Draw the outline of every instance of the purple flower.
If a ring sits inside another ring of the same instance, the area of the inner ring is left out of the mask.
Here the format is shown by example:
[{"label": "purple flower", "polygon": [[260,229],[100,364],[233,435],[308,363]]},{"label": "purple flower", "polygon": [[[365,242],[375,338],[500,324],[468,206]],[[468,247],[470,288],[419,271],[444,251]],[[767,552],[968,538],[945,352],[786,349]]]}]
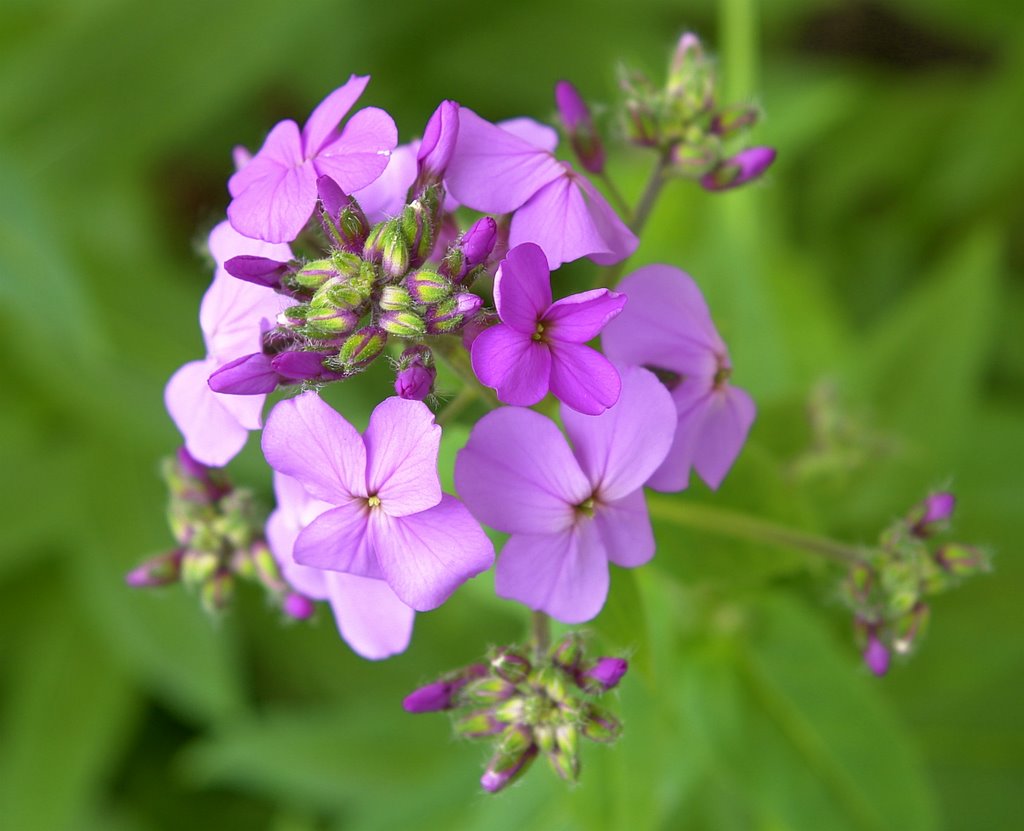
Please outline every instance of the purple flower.
[{"label": "purple flower", "polygon": [[606,354],[616,362],[644,366],[665,373],[679,415],[673,445],[664,462],[646,484],[662,491],[676,491],[688,487],[691,466],[711,488],[717,489],[741,450],[755,416],[756,408],[748,393],[727,384],[732,368],[726,347],[715,328],[704,300],[692,278],[678,269],[663,265],[649,265],[626,277],[618,287],[630,299],[623,313],[609,324],[601,338]]},{"label": "purple flower", "polygon": [[574,85],[567,81],[559,81],[555,88],[556,102],[562,122],[569,136],[575,152],[584,168],[590,173],[599,174],[603,171],[605,159],[604,149],[588,108]]},{"label": "purple flower", "polygon": [[209,249],[217,264],[214,280],[204,296],[200,309],[200,321],[207,353],[205,359],[184,364],[170,379],[165,389],[165,405],[185,440],[185,446],[194,459],[211,466],[224,466],[242,449],[249,431],[259,429],[265,397],[261,395],[239,396],[218,394],[210,389],[207,378],[221,367],[260,350],[262,332],[292,301],[270,289],[237,279],[225,272],[224,263],[235,256],[247,254],[282,261],[290,260],[293,254],[287,245],[266,243],[243,237],[225,221],[215,227],[209,237]]},{"label": "purple flower", "polygon": [[580,685],[588,691],[595,693],[602,693],[615,688],[628,669],[628,663],[624,658],[602,657],[596,660],[594,665],[579,675]]},{"label": "purple flower", "polygon": [[228,208],[228,216],[234,228],[246,236],[271,242],[288,242],[296,238],[309,218],[317,200],[316,180],[320,175],[328,175],[347,193],[353,193],[373,182],[385,169],[390,154],[397,144],[397,132],[391,116],[377,108],[366,108],[355,113],[340,132],[337,126],[367,86],[369,77],[352,75],[345,85],[328,95],[314,110],[301,132],[293,120],[282,121],[273,128],[261,148],[248,164],[232,176],[228,185],[233,199]]},{"label": "purple flower", "polygon": [[417,152],[417,159],[419,171],[419,179],[424,182],[439,182],[443,177],[454,151],[459,128],[459,104],[453,101],[445,100],[437,108],[428,122]]},{"label": "purple flower", "polygon": [[421,402],[389,397],[375,408],[364,437],[313,392],[279,403],[271,413],[263,433],[263,453],[273,469],[298,480],[312,497],[333,506],[312,520],[299,534],[294,546],[294,560],[303,565],[385,581],[398,598],[412,608],[422,612],[440,606],[460,583],[490,567],[494,557],[492,545],[464,506],[453,497],[442,494],[436,468],[441,431],[428,408]]},{"label": "purple flower", "polygon": [[534,243],[524,243],[511,250],[499,267],[494,284],[494,297],[501,323],[480,333],[472,343],[472,363],[474,371],[483,384],[495,388],[500,400],[513,405],[528,406],[539,402],[549,390],[563,402],[579,412],[597,416],[618,400],[620,385],[617,371],[604,356],[584,344],[598,335],[607,323],[621,311],[626,300],[624,295],[604,289],[587,291],[552,302],[550,273],[544,252]]},{"label": "purple flower", "polygon": [[405,651],[411,638],[415,612],[398,598],[385,581],[300,565],[292,557],[295,541],[300,532],[320,514],[331,509],[330,504],[313,499],[298,481],[277,472],[273,480],[278,505],[268,520],[266,529],[267,541],[283,576],[290,586],[311,599],[329,601],[342,638],[361,656],[374,660],[386,658]]},{"label": "purple flower", "polygon": [[458,491],[477,520],[509,535],[496,570],[496,593],[548,613],[567,624],[592,619],[604,605],[609,583],[608,561],[624,567],[640,566],[653,556],[655,543],[641,486],[663,461],[671,443],[676,417],[670,395],[651,372],[635,367],[622,370],[622,391],[618,402],[600,416],[585,416],[563,406],[561,416],[573,450],[554,422],[534,411],[520,408],[500,408],[478,421],[456,462],[455,479]]},{"label": "purple flower", "polygon": [[600,264],[613,264],[630,255],[638,245],[637,239],[588,180],[552,154],[558,135],[531,122],[524,128],[523,119],[497,127],[464,106],[459,112],[459,132],[455,150],[446,174],[447,187],[461,204],[488,213],[515,213],[511,223],[509,245],[513,247],[525,242],[534,242],[544,250],[551,268],[585,256]]}]

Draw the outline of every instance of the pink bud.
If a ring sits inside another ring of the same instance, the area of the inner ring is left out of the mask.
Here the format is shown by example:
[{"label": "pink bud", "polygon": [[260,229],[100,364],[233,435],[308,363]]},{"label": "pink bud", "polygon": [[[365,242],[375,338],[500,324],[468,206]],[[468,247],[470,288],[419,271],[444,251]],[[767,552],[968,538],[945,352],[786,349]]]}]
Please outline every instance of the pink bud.
[{"label": "pink bud", "polygon": [[722,162],[699,180],[700,184],[708,191],[722,191],[738,187],[759,177],[772,165],[777,154],[774,148],[759,146],[749,148]]}]

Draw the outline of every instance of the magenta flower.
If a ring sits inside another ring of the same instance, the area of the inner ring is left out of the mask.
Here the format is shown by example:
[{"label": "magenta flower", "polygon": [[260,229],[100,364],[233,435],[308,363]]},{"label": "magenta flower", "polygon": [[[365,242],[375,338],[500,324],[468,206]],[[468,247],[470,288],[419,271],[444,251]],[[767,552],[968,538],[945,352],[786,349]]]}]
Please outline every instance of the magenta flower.
[{"label": "magenta flower", "polygon": [[757,146],[742,151],[723,161],[700,179],[701,186],[709,191],[721,191],[736,188],[760,177],[773,163],[777,154],[775,149],[769,147]]},{"label": "magenta flower", "polygon": [[594,617],[604,605],[609,583],[608,561],[624,567],[640,566],[653,556],[655,543],[641,487],[662,462],[671,444],[676,418],[671,396],[651,373],[636,367],[623,369],[620,401],[600,416],[585,416],[563,406],[561,416],[573,450],[554,422],[533,410],[501,407],[480,419],[456,460],[455,477],[457,489],[476,519],[510,535],[496,569],[496,593],[543,611],[566,623],[579,623]]},{"label": "magenta flower", "polygon": [[616,362],[643,366],[664,372],[679,414],[673,445],[663,463],[646,484],[662,491],[677,491],[688,487],[691,466],[711,488],[717,489],[741,450],[757,411],[748,393],[727,383],[732,370],[727,348],[715,328],[702,295],[691,277],[678,269],[663,265],[650,265],[626,277],[618,287],[630,300],[624,312],[606,328],[601,340],[606,354]]},{"label": "magenta flower", "polygon": [[345,193],[353,193],[370,184],[383,172],[397,143],[397,132],[393,121],[387,113],[377,108],[364,108],[351,117],[343,130],[339,131],[338,124],[365,89],[369,77],[352,75],[345,85],[328,95],[315,109],[301,131],[293,120],[285,120],[276,125],[251,161],[231,177],[228,184],[233,199],[228,208],[228,217],[235,229],[246,236],[271,242],[290,242],[296,238],[311,215],[317,200],[316,181],[320,175],[329,175]]},{"label": "magenta flower", "polygon": [[207,354],[205,359],[184,364],[170,379],[165,389],[165,405],[184,438],[189,455],[209,466],[224,466],[242,449],[249,431],[260,428],[265,395],[239,396],[216,393],[208,385],[208,377],[223,365],[260,350],[262,332],[292,301],[269,288],[240,280],[227,273],[223,264],[233,257],[246,254],[287,261],[293,254],[287,245],[266,243],[243,237],[225,221],[211,231],[208,242],[209,250],[217,264],[214,280],[204,296],[200,309],[200,321]]},{"label": "magenta flower", "polygon": [[311,498],[298,481],[277,472],[273,480],[278,505],[268,520],[266,529],[267,541],[286,581],[295,589],[310,598],[329,601],[342,638],[361,656],[375,661],[403,652],[407,647],[411,637],[415,612],[398,598],[385,581],[301,565],[292,558],[296,537],[312,520],[333,506]]},{"label": "magenta flower", "polygon": [[496,126],[465,107],[459,110],[459,130],[455,150],[448,167],[446,182],[451,193],[460,203],[476,210],[492,213],[514,213],[510,229],[509,246],[513,247],[526,242],[534,242],[542,248],[552,269],[562,264],[585,256],[602,265],[617,263],[637,249],[638,241],[586,177],[575,172],[569,164],[556,159],[552,152],[554,146],[543,129],[522,130],[520,121]]},{"label": "magenta flower", "polygon": [[437,473],[437,458],[441,431],[428,408],[421,402],[389,398],[376,407],[363,437],[314,392],[307,392],[277,405],[271,413],[263,433],[263,453],[274,470],[297,479],[311,496],[333,507],[313,519],[299,534],[294,546],[294,560],[303,565],[386,581],[400,600],[419,612],[440,606],[462,582],[490,567],[494,554],[492,545],[464,506],[455,498],[442,493]]},{"label": "magenta flower", "polygon": [[620,383],[617,371],[604,356],[584,344],[598,335],[607,323],[621,311],[627,300],[624,295],[604,289],[587,291],[552,302],[550,273],[544,252],[534,243],[524,243],[509,251],[499,267],[494,281],[494,298],[501,323],[480,333],[472,343],[472,363],[474,371],[482,383],[496,389],[499,400],[512,405],[528,406],[539,402],[549,390],[563,402],[579,412],[596,415],[604,411],[618,400]]}]

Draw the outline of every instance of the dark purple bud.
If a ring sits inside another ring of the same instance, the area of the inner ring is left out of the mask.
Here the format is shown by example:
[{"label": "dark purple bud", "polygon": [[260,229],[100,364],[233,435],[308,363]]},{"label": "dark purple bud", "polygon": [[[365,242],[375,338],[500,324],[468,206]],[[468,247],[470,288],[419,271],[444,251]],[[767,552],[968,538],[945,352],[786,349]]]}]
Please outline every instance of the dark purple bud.
[{"label": "dark purple bud", "polygon": [[579,674],[578,679],[580,686],[588,692],[599,694],[612,689],[617,685],[628,669],[628,663],[624,658],[602,657],[597,659],[594,665]]},{"label": "dark purple bud", "polygon": [[432,392],[437,373],[435,368],[415,364],[403,369],[399,370],[396,376],[394,387],[395,393],[401,398],[409,400],[424,401]]},{"label": "dark purple bud", "polygon": [[533,743],[531,731],[526,726],[515,726],[508,729],[503,736],[496,752],[490,761],[481,779],[481,786],[490,793],[498,792],[513,782],[523,774],[538,753],[538,747]]},{"label": "dark purple bud", "polygon": [[143,563],[124,575],[126,584],[134,588],[147,588],[167,585],[178,582],[181,572],[181,566],[183,551],[179,549],[155,557]]},{"label": "dark purple bud", "polygon": [[279,381],[279,377],[272,367],[270,357],[261,352],[240,357],[219,368],[210,377],[208,382],[211,389],[219,393],[242,395],[264,394],[275,390]]},{"label": "dark purple bud", "polygon": [[437,681],[418,688],[403,699],[403,707],[407,712],[414,713],[431,712],[452,709],[454,705],[454,693],[457,688],[451,682]]},{"label": "dark purple bud", "polygon": [[240,255],[227,260],[224,264],[225,270],[232,276],[245,281],[278,290],[281,286],[281,278],[290,271],[288,264],[267,258],[250,255]]},{"label": "dark purple bud", "polygon": [[880,677],[885,675],[888,670],[890,658],[889,651],[872,630],[868,637],[868,642],[863,654],[863,660],[873,674]]},{"label": "dark purple bud", "polygon": [[574,86],[569,81],[559,81],[555,88],[555,98],[561,119],[580,163],[589,173],[600,174],[604,170],[605,155],[600,136],[595,127],[588,108]]},{"label": "dark purple bud", "polygon": [[315,604],[308,598],[300,594],[294,593],[289,593],[284,598],[282,602],[282,609],[285,614],[290,617],[297,620],[305,620],[312,616],[315,610]]},{"label": "dark purple bud", "polygon": [[319,215],[320,221],[326,235],[335,245],[346,251],[356,253],[361,252],[370,230],[370,225],[364,213],[356,200],[345,193],[331,177],[325,175],[318,178],[317,185],[321,208]]},{"label": "dark purple bud", "polygon": [[758,146],[749,148],[722,162],[713,170],[700,178],[700,184],[708,191],[721,191],[738,187],[759,177],[769,168],[776,158],[776,150],[769,147]]},{"label": "dark purple bud", "polygon": [[956,501],[955,496],[948,492],[939,492],[931,494],[911,512],[912,533],[919,537],[927,537],[936,530],[935,526],[946,522],[951,516],[954,510]]},{"label": "dark purple bud", "polygon": [[443,178],[455,148],[459,125],[459,106],[455,101],[445,100],[437,108],[426,125],[417,155],[418,166],[417,193],[427,182],[438,183]]},{"label": "dark purple bud", "polygon": [[272,369],[284,379],[296,382],[303,381],[330,381],[343,379],[344,375],[326,368],[323,362],[334,355],[334,352],[294,350],[275,355],[271,362]]},{"label": "dark purple bud", "polygon": [[466,232],[463,236],[460,244],[465,260],[464,264],[467,271],[485,262],[494,249],[498,236],[497,224],[493,218],[485,216],[475,222]]}]

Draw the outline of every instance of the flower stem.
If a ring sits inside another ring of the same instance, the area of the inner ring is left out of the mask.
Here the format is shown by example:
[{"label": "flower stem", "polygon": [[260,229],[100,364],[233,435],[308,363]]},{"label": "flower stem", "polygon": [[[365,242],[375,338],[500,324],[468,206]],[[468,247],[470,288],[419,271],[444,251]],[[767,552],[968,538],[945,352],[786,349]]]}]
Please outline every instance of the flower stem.
[{"label": "flower stem", "polygon": [[732,510],[650,495],[647,501],[652,516],[679,526],[708,532],[727,537],[802,551],[824,557],[834,562],[849,565],[861,562],[865,559],[863,550],[858,547],[776,524]]},{"label": "flower stem", "polygon": [[631,212],[628,204],[606,171],[600,174],[600,179],[606,187],[608,195],[615,204],[616,209],[625,216],[631,215]]},{"label": "flower stem", "polygon": [[436,414],[435,420],[437,424],[443,427],[451,421],[457,416],[475,399],[480,395],[475,386],[463,383],[463,385],[452,399],[446,403],[442,409]]},{"label": "flower stem", "polygon": [[[435,357],[463,382],[462,388],[449,407],[455,404],[464,391],[468,390],[475,395],[490,409],[495,409],[500,405],[493,391],[479,384],[471,367],[468,353],[454,337],[439,337],[431,345]],[[466,405],[460,404],[459,409]]]},{"label": "flower stem", "polygon": [[539,611],[533,611],[531,615],[531,628],[530,640],[534,655],[535,663],[539,664],[543,661],[550,644],[550,618],[546,613]]},{"label": "flower stem", "polygon": [[670,165],[670,157],[668,151],[662,151],[645,189],[633,213],[629,226],[633,233],[639,236],[643,229],[667,179],[667,172]]}]

